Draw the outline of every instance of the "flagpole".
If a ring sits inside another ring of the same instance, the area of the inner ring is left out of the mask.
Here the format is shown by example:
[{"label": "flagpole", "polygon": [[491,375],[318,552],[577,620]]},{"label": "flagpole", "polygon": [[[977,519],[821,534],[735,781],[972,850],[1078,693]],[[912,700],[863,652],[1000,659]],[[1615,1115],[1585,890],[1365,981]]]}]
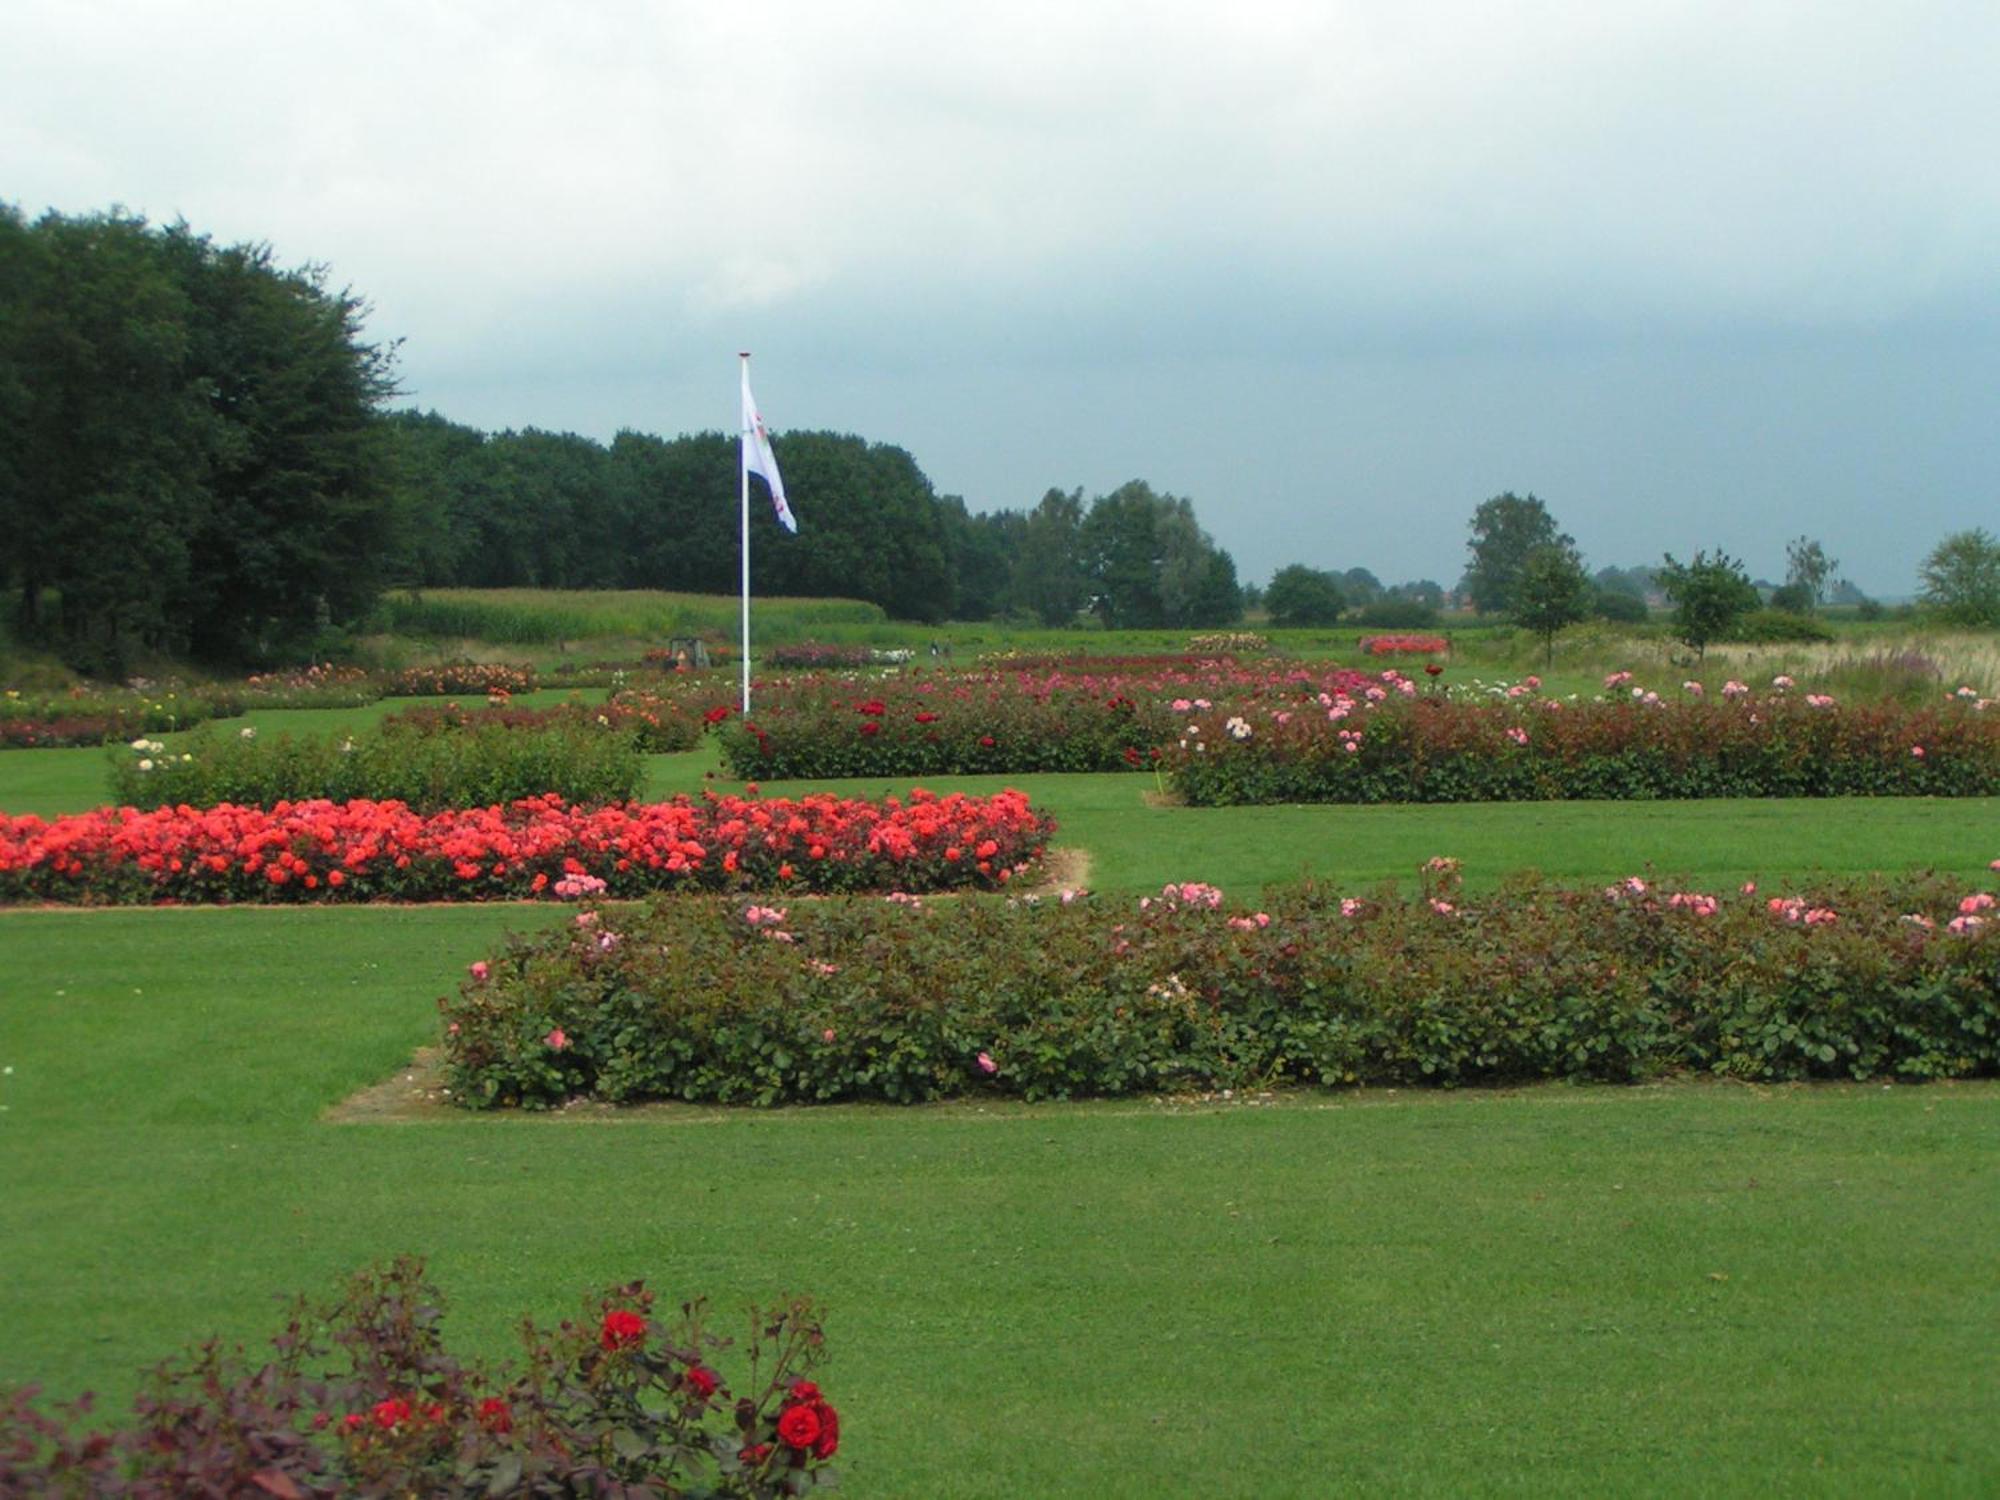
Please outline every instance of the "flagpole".
[{"label": "flagpole", "polygon": [[[746,426],[739,433],[740,545],[741,573],[741,712],[747,718],[750,712],[750,538],[747,445],[750,433]],[[748,351],[739,351],[741,384],[747,389]],[[749,422],[750,415],[747,411],[740,414],[739,422]]]}]

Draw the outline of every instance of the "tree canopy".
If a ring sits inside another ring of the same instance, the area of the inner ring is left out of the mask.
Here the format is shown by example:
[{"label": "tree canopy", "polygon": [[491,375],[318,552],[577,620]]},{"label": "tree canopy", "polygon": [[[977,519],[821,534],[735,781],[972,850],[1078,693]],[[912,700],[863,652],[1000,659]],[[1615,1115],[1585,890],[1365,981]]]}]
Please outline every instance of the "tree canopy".
[{"label": "tree canopy", "polygon": [[1540,547],[1555,546],[1574,549],[1573,539],[1560,532],[1543,502],[1532,494],[1521,497],[1507,491],[1480,504],[1471,519],[1468,546],[1470,561],[1461,586],[1480,613],[1506,613],[1514,608],[1516,587],[1530,554]]},{"label": "tree canopy", "polygon": [[364,305],[351,292],[331,290],[323,268],[280,269],[267,245],[218,246],[179,223],[162,230],[121,212],[74,218],[51,213],[32,224],[0,206],[0,506],[10,544],[0,562],[0,583],[18,589],[17,624],[27,636],[49,639],[74,665],[115,671],[135,648],[236,660],[282,654],[326,627],[356,620],[372,603],[397,538],[379,410],[392,391],[392,349],[363,340]]}]

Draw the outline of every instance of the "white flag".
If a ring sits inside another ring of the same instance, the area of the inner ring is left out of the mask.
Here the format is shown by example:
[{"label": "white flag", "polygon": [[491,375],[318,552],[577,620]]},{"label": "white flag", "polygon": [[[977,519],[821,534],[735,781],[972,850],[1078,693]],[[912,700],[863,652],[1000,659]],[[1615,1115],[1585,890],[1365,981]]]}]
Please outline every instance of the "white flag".
[{"label": "white flag", "polygon": [[782,481],[766,427],[756,407],[749,383],[746,361],[742,371],[741,463],[745,472],[756,474],[763,478],[770,492],[778,521],[788,532],[797,533],[797,522],[786,500]]}]

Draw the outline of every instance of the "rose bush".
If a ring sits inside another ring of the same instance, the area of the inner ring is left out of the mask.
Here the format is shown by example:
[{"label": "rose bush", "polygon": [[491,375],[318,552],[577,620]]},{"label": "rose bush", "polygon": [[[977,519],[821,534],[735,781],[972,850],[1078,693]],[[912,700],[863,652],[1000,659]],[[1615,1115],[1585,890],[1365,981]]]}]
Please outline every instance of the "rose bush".
[{"label": "rose bush", "polygon": [[160,742],[141,740],[111,753],[112,800],[134,806],[276,805],[284,801],[400,801],[423,811],[486,806],[549,794],[580,803],[628,800],[638,790],[644,766],[632,737],[569,721],[513,727],[500,718],[434,734],[408,724],[343,735],[306,737],[198,730],[170,754]]},{"label": "rose bush", "polygon": [[454,1098],[469,1106],[551,1107],[580,1096],[615,1102],[660,1098],[761,1104],[849,1099],[907,1102],[990,1092],[1033,1099],[1244,1087],[1253,1083],[1388,1084],[1569,1079],[1625,1082],[1685,1070],[1756,1079],[1939,1077],[2000,1072],[2000,948],[1992,898],[1937,879],[1857,882],[1777,897],[1689,890],[1636,877],[1604,891],[1519,883],[1490,897],[1466,898],[1450,861],[1437,860],[1419,896],[1345,896],[1308,884],[1253,910],[1231,909],[1213,887],[1185,882],[1138,902],[1076,897],[936,903],[905,895],[772,906],[725,901],[659,902],[642,913],[582,913],[570,927],[513,940],[475,965],[458,993],[440,1002]]},{"label": "rose bush", "polygon": [[820,1311],[803,1297],[750,1313],[748,1376],[736,1395],[717,1367],[731,1343],[709,1331],[705,1303],[687,1303],[671,1325],[654,1318],[655,1294],[638,1282],[610,1289],[553,1330],[526,1323],[519,1366],[465,1363],[443,1345],[439,1297],[417,1260],[404,1259],[350,1278],[341,1295],[316,1307],[299,1298],[262,1364],[212,1341],[159,1368],[135,1403],[130,1425],[108,1431],[85,1428],[90,1398],[52,1412],[41,1409],[32,1388],[0,1395],[0,1494],[143,1499],[171,1496],[250,1495],[312,1500],[351,1496],[501,1497],[523,1495],[644,1495],[658,1499],[797,1496],[836,1479],[828,1464],[840,1447],[840,1416],[808,1375],[825,1357]]},{"label": "rose bush", "polygon": [[1215,703],[1310,702],[1316,694],[1359,687],[1365,679],[1346,670],[1291,667],[1252,670],[1212,661],[1164,668],[1150,659],[1146,664],[1107,669],[1106,663],[1070,663],[1058,668],[912,673],[886,677],[832,676],[775,679],[754,689],[752,719],[741,721],[726,707],[720,708],[724,756],[736,776],[769,778],[1115,771],[1150,767],[1155,749],[1176,733],[1183,714]]},{"label": "rose bush", "polygon": [[1399,677],[1385,690],[1327,694],[1305,709],[1252,704],[1225,718],[1220,709],[1188,716],[1162,754],[1163,773],[1181,798],[1194,806],[1292,802],[1434,802],[1573,799],[1889,795],[1972,796],[2000,794],[2000,716],[1959,698],[1916,707],[1895,703],[1841,704],[1824,695],[1754,694],[1732,682],[1714,696],[1695,690],[1670,698],[1614,681],[1615,696],[1578,701],[1505,694],[1487,703],[1408,691]]},{"label": "rose bush", "polygon": [[401,802],[307,801],[265,809],[249,806],[117,808],[50,820],[0,816],[0,900],[97,904],[389,900],[571,899],[587,892],[629,897],[660,890],[749,890],[810,893],[843,890],[999,888],[1033,871],[1055,826],[1019,793],[935,796],[921,790],[877,802],[822,794],[793,799],[709,795],[649,804],[578,806],[551,795],[467,811],[420,814]]}]

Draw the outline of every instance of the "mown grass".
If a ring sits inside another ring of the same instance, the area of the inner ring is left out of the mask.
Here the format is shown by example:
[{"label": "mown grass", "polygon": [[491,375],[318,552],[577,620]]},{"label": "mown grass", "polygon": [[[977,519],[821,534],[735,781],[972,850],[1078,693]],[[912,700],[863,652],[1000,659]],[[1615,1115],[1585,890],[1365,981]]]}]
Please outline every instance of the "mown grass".
[{"label": "mown grass", "polygon": [[4,1090],[0,1378],[129,1393],[136,1368],[198,1330],[251,1339],[273,1328],[274,1296],[396,1249],[428,1254],[467,1346],[498,1352],[516,1315],[560,1316],[584,1288],[635,1274],[730,1305],[786,1287],[827,1299],[836,1358],[825,1379],[848,1417],[847,1489],[874,1495],[1480,1493],[1978,1492],[2000,1476],[2000,1432],[1991,1421],[2000,1236],[1996,1086],[1763,1090],[1704,1086],[1438,1095],[1411,1093],[1104,1107],[802,1110],[760,1115],[680,1110],[573,1119],[455,1118],[335,1125],[319,1117],[341,1095],[390,1071],[434,1031],[429,999],[519,911],[17,913],[0,918],[8,976]]}]

